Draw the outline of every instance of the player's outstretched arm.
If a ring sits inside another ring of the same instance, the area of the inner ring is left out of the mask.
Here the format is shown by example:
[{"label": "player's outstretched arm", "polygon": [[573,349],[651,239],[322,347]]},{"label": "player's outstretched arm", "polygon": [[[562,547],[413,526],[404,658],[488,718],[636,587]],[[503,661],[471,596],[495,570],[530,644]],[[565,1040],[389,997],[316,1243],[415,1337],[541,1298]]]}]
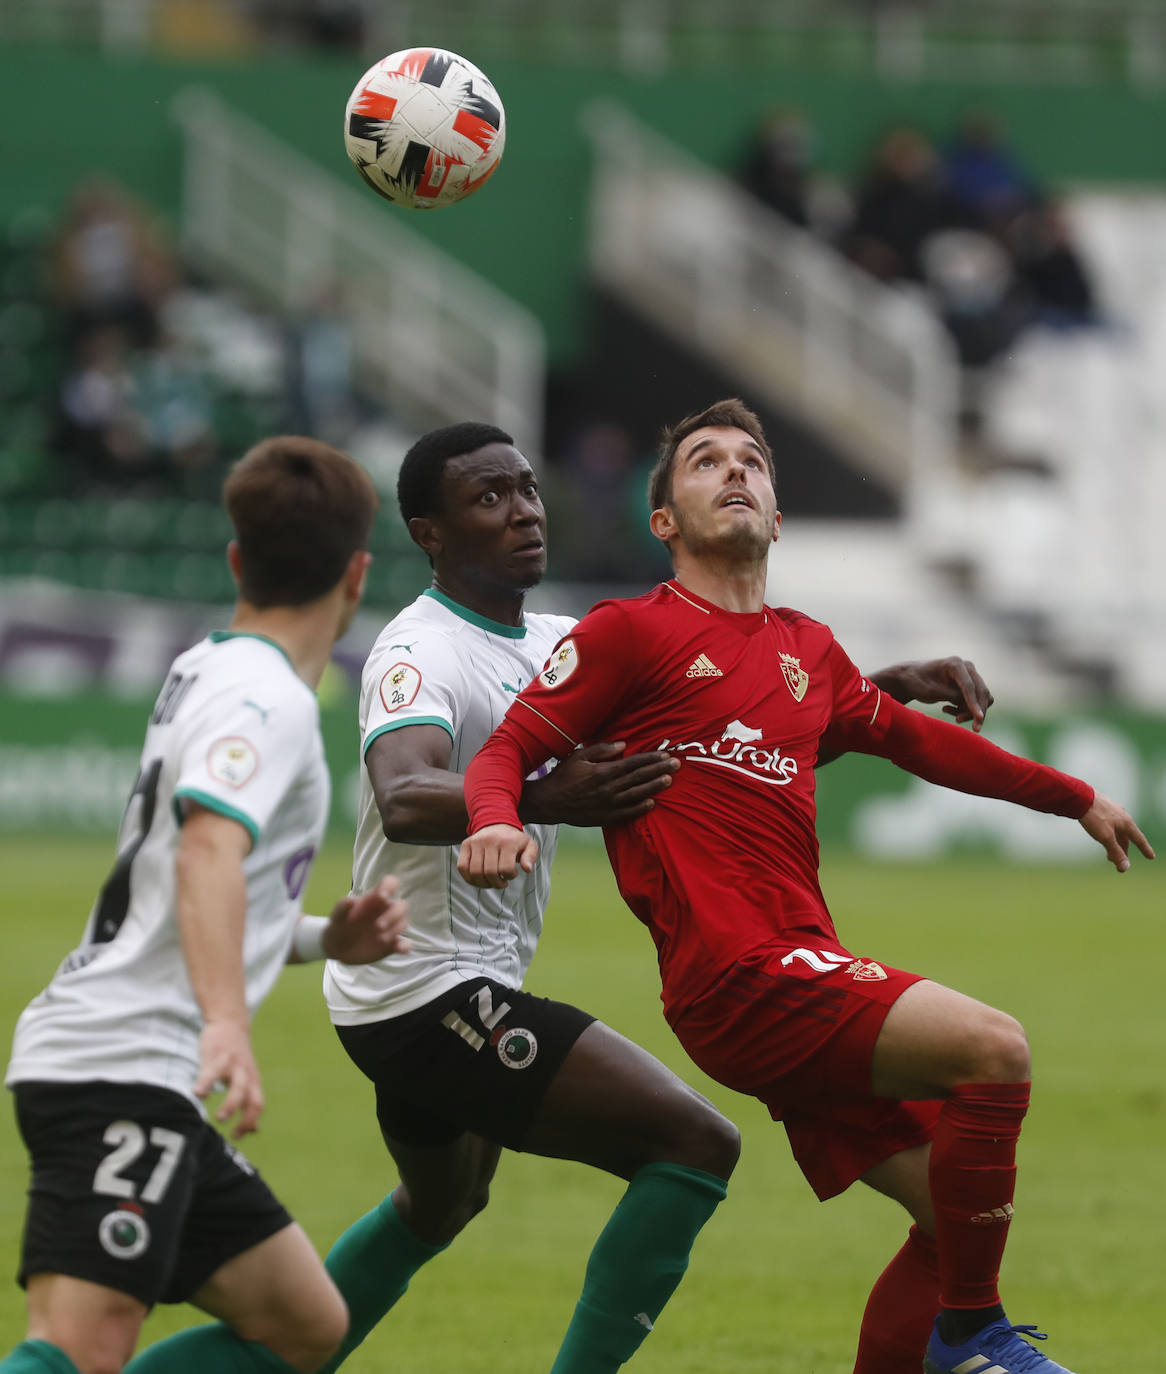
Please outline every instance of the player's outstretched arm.
[{"label": "player's outstretched arm", "polygon": [[462,877],[472,885],[483,888],[504,888],[520,869],[531,872],[538,855],[538,844],[522,830],[503,824],[493,824],[478,830],[464,841],[459,852],[458,869]]},{"label": "player's outstretched arm", "polygon": [[181,830],[176,859],[176,914],[186,968],[204,1023],[200,1038],[200,1068],[193,1092],[202,1099],[222,1087],[226,1093],[214,1116],[222,1124],[237,1118],[232,1134],[236,1139],[256,1129],[264,1104],[261,1080],[250,1042],[250,1016],[246,1006],[243,953],[246,895],[243,861],[252,843],[248,831],[238,822],[209,809],[193,806]]},{"label": "player's outstretched arm", "polygon": [[[464,838],[469,827],[462,776],[450,771],[451,739],[442,727],[418,724],[387,732],[373,741],[364,760],[385,833],[388,839],[407,844],[456,844]],[[599,826],[623,823],[651,811],[655,794],[668,786],[679,762],[664,753],[625,755],[622,743],[597,743],[571,753],[546,777],[525,782],[519,802],[519,816],[525,823]]]},{"label": "player's outstretched arm", "polygon": [[1092,805],[1080,819],[1080,825],[1105,849],[1107,857],[1120,874],[1130,868],[1129,850],[1132,842],[1148,860],[1155,857],[1153,849],[1132,818],[1121,805],[1097,793]]},{"label": "player's outstretched arm", "polygon": [[[868,680],[896,702],[905,705],[913,701],[925,704],[946,703],[943,709],[959,723],[971,721],[973,730],[978,733],[982,728],[986,714],[995,699],[973,664],[959,656],[950,656],[942,659],[904,662],[868,675]],[[847,751],[836,731],[828,730],[822,737],[816,767],[823,767]]]}]

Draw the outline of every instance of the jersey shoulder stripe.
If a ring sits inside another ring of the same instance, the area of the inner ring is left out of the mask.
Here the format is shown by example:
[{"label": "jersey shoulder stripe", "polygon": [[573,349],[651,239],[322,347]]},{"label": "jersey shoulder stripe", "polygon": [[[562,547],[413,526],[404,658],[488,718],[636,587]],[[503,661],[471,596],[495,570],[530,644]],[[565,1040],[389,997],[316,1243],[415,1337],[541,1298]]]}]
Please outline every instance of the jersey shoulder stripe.
[{"label": "jersey shoulder stripe", "polygon": [[793,628],[808,627],[819,627],[826,628],[823,623],[801,612],[789,607],[768,607],[774,616]]}]

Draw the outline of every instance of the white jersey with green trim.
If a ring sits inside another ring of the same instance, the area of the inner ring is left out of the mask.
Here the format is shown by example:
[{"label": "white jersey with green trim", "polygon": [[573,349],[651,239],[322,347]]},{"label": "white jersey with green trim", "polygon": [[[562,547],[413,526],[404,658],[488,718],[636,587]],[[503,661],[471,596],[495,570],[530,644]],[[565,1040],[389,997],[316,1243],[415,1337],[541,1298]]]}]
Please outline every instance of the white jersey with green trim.
[{"label": "white jersey with green trim", "polygon": [[[395,1017],[425,1004],[459,983],[483,974],[515,988],[521,985],[535,951],[550,890],[550,869],[557,838],[556,826],[528,826],[540,849],[533,872],[521,874],[503,890],[481,890],[463,881],[457,870],[458,845],[410,845],[387,840],[366,770],[362,768],[353,875],[354,892],[368,891],[384,874],[396,874],[409,905],[409,931],[413,952],[359,967],[327,962],[323,990],[334,1024],[349,1025]],[[382,733],[423,723],[445,729],[452,742],[450,770],[461,774],[502,719],[515,696],[543,667],[554,646],[576,623],[568,617],[528,613],[521,628],[489,621],[431,588],[393,619],[375,642],[363,672],[359,715],[362,757]]]},{"label": "white jersey with green trim", "polygon": [[308,872],[322,838],[329,807],[329,785],[315,697],[277,644],[254,634],[212,633],[174,661],[148,722],[138,776],[121,825],[116,860],[90,915],[81,944],[68,955],[45,990],[29,1004],[18,1021],[6,1082],[109,1080],[149,1084],[182,1093],[193,1101],[202,1019],[186,970],[175,909],[175,863],[181,823],[195,804],[237,820],[251,835],[252,848],[243,861],[247,906],[243,951],[247,1008],[254,1011],[272,987],[287,957]]}]

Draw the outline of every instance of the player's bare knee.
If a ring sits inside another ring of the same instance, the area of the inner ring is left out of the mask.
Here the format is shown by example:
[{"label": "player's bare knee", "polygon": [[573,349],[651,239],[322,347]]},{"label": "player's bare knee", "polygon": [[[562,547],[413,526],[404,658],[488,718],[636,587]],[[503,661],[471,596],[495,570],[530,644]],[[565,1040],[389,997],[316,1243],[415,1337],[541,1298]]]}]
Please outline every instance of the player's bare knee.
[{"label": "player's bare knee", "polygon": [[345,1301],[336,1291],[329,1299],[322,1299],[315,1305],[310,1315],[305,1315],[294,1331],[285,1331],[289,1346],[284,1350],[277,1349],[274,1344],[265,1341],[285,1362],[307,1374],[324,1364],[336,1353],[348,1331],[349,1316]]},{"label": "player's bare knee", "polygon": [[731,1175],[739,1159],[741,1146],[740,1132],[735,1124],[702,1099],[700,1109],[692,1113],[685,1125],[681,1139],[683,1157],[677,1161],[727,1180]]},{"label": "player's bare knee", "polygon": [[449,1243],[489,1204],[489,1182],[476,1183],[460,1195],[446,1196],[420,1202],[413,1198],[406,1219],[411,1230],[428,1245],[443,1245]]},{"label": "player's bare knee", "polygon": [[1027,1081],[1031,1075],[1031,1057],[1028,1042],[1023,1026],[1013,1018],[1004,1013],[996,1012],[979,1030],[975,1050],[975,1063],[970,1075],[970,1081],[1007,1083]]}]

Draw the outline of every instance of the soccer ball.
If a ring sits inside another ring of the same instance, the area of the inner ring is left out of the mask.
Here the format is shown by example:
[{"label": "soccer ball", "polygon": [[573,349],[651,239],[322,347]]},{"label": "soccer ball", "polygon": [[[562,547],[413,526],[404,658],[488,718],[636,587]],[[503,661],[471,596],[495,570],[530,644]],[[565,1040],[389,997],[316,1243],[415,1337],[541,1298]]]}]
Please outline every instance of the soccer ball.
[{"label": "soccer ball", "polygon": [[380,60],[359,79],[346,106],[344,136],[347,154],[366,183],[377,193],[396,204],[417,209],[436,208],[452,204],[479,189],[496,170],[505,144],[505,117],[502,104],[492,84],[478,68],[457,54],[438,48],[417,48],[400,51]]}]

